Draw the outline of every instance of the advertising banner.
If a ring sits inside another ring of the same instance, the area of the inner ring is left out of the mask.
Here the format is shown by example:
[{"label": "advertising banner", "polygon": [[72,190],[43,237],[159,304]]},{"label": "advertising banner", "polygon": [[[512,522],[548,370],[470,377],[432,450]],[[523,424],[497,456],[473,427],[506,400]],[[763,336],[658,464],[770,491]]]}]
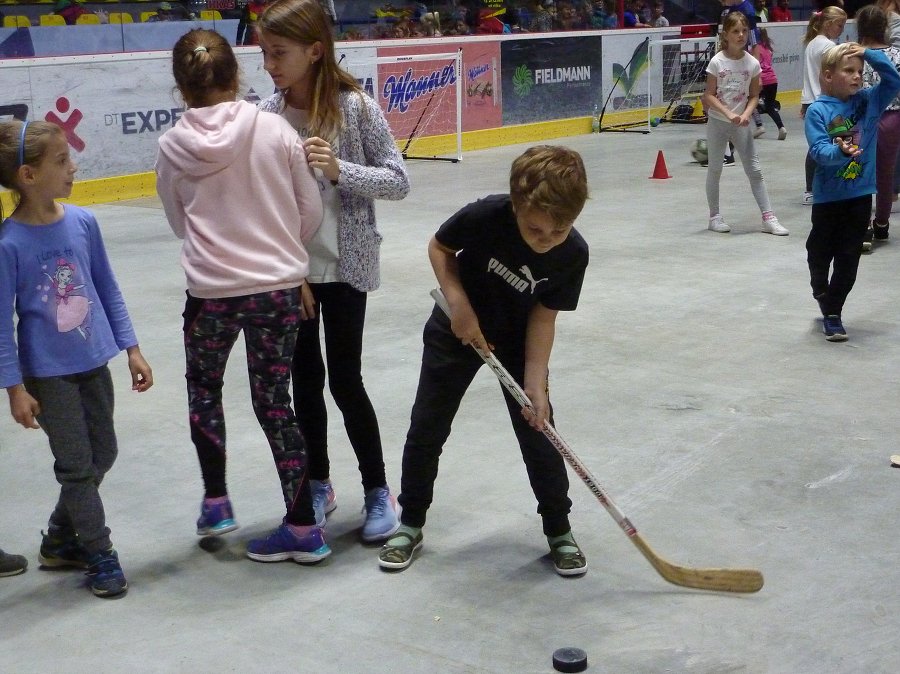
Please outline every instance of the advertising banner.
[{"label": "advertising banner", "polygon": [[[500,47],[498,41],[479,41],[477,42],[460,42],[453,44],[452,48],[442,44],[425,46],[380,48],[377,53],[381,56],[393,56],[409,54],[447,53],[462,47],[462,72],[463,82],[462,127],[463,132],[501,127],[502,123],[502,108],[500,92]],[[455,129],[452,120],[447,120],[451,123],[435,124],[436,133],[452,133]],[[386,109],[385,102],[391,100],[389,95],[386,99],[382,91],[382,107]]]},{"label": "advertising banner", "polygon": [[610,34],[603,37],[603,83],[602,100],[607,102],[606,112],[643,108],[648,106],[648,78],[647,74],[649,42],[644,34],[637,32],[631,33],[627,32]]},{"label": "advertising banner", "polygon": [[[116,55],[89,58],[65,57],[4,63],[0,70],[0,119],[44,120],[54,122],[63,128],[79,171],[76,179],[82,180],[147,172],[153,169],[159,136],[174,124],[183,112],[184,105],[175,92],[170,56],[161,52],[148,54]],[[275,91],[271,80],[262,68],[262,58],[258,48],[236,49],[242,75],[243,97],[254,103]]]},{"label": "advertising banner", "polygon": [[504,125],[537,122],[590,115],[598,99],[602,84],[601,65],[601,37],[597,36],[506,41],[501,44],[501,59],[503,102],[502,118]]}]

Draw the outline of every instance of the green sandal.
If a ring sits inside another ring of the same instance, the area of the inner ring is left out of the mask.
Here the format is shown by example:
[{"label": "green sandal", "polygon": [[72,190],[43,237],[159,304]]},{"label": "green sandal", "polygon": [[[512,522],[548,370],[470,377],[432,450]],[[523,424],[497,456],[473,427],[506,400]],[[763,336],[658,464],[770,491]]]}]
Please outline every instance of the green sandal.
[{"label": "green sandal", "polygon": [[423,546],[423,537],[421,531],[413,538],[409,533],[401,530],[393,534],[390,539],[404,538],[405,542],[400,545],[395,545],[385,544],[382,548],[379,554],[379,563],[382,568],[394,570],[402,570],[407,568],[412,563],[414,554]]},{"label": "green sandal", "polygon": [[[585,574],[587,571],[587,562],[577,543],[573,540],[559,540],[552,544],[550,553],[557,573],[563,576],[576,576]],[[559,549],[564,547],[576,548],[575,552],[569,551],[563,552]]]}]

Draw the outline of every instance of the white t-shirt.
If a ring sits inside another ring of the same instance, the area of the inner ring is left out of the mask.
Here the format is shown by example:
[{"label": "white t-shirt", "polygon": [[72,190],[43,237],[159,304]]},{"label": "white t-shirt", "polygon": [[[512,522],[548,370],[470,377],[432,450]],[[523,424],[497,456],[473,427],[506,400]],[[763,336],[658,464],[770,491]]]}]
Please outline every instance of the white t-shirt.
[{"label": "white t-shirt", "polygon": [[801,97],[801,104],[812,104],[821,93],[821,86],[820,79],[822,58],[825,52],[836,44],[821,33],[811,40],[804,49],[804,59],[803,82]]},{"label": "white t-shirt", "polygon": [[[725,107],[736,114],[742,114],[747,105],[751,81],[761,73],[761,68],[758,60],[745,51],[738,60],[727,57],[724,51],[720,51],[711,59],[706,71],[717,79],[716,97]],[[731,121],[716,109],[710,107],[708,111],[709,116],[726,122]]]},{"label": "white t-shirt", "polygon": [[[312,283],[340,282],[338,264],[339,256],[338,233],[340,206],[339,192],[324,175],[318,167],[314,171],[321,193],[323,205],[323,221],[313,237],[305,246],[309,255],[309,273],[306,281]],[[302,110],[286,106],[281,115],[297,130],[304,142],[309,137],[308,124],[309,115],[307,110]],[[334,154],[338,154],[338,147],[336,142],[332,147]]]}]

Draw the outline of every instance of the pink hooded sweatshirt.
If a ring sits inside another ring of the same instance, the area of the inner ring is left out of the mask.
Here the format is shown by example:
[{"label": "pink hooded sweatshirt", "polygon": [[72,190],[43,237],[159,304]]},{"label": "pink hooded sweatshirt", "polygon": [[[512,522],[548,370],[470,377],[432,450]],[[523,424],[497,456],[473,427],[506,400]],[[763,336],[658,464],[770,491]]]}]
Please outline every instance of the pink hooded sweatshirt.
[{"label": "pink hooded sweatshirt", "polygon": [[263,112],[248,102],[237,101],[186,110],[175,126],[160,137],[156,165],[157,189],[171,228],[183,242],[181,259],[191,296],[202,298],[236,297],[300,286],[308,273],[308,255],[304,246],[321,224],[323,211],[319,186],[307,162],[302,142],[294,129],[279,115]]}]

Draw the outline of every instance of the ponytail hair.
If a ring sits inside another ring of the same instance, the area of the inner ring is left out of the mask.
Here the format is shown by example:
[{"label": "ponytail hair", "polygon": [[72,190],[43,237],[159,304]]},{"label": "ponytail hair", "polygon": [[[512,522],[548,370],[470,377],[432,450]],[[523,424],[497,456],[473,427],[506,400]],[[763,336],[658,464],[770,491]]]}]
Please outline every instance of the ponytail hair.
[{"label": "ponytail hair", "polygon": [[239,82],[237,61],[231,46],[225,38],[215,31],[203,29],[193,29],[184,34],[173,47],[173,73],[177,88],[188,107],[204,107],[209,105],[214,95],[223,91],[237,91]]},{"label": "ponytail hair", "polygon": [[823,33],[824,29],[827,24],[839,21],[845,21],[847,18],[847,14],[842,8],[832,5],[819,12],[815,12],[810,19],[803,40],[803,45],[806,45],[819,35]]}]

